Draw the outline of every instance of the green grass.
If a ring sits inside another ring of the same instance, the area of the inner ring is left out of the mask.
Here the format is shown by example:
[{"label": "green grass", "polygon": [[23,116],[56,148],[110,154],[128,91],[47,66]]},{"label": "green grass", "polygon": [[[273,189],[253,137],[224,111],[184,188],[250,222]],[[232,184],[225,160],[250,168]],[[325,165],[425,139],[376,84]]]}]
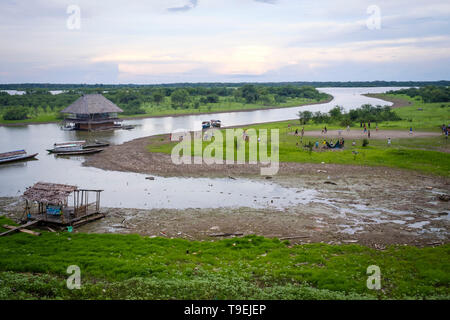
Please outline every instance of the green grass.
[{"label": "green grass", "polygon": [[381,125],[386,129],[408,129],[412,126],[414,130],[425,131],[440,131],[440,127],[443,124],[449,125],[450,121],[450,103],[441,102],[437,103],[424,103],[420,97],[412,98],[403,94],[376,94],[375,96],[381,99],[386,98],[398,98],[412,102],[412,106],[406,106],[395,109],[395,112],[403,119],[400,121],[385,122]]},{"label": "green grass", "polygon": [[[323,162],[327,163],[372,166],[382,166],[413,170],[443,176],[450,176],[450,158],[446,152],[440,152],[449,148],[448,142],[443,136],[427,138],[393,139],[392,144],[389,148],[386,141],[371,139],[368,147],[362,147],[362,140],[356,140],[356,146],[352,147],[351,140],[347,140],[344,150],[336,151],[316,151],[310,152],[306,149],[296,145],[300,138],[290,134],[297,128],[302,129],[295,121],[284,121],[265,124],[252,125],[245,128],[266,129],[280,129],[279,161],[284,162],[317,163]],[[170,142],[161,136],[151,138],[147,151],[154,152],[170,153],[177,142]],[[324,138],[304,137],[303,143],[322,141]],[[322,126],[306,125],[304,130],[316,130]],[[203,152],[206,146],[212,142],[203,141]],[[192,155],[199,155],[192,146]],[[246,156],[248,161],[248,143],[246,143]],[[227,147],[225,144],[223,151],[225,157]],[[339,128],[331,125],[329,129]],[[290,123],[291,128],[287,129]],[[270,145],[266,148],[270,150]],[[355,156],[354,151],[358,153]]]},{"label": "green grass", "polygon": [[[450,266],[449,261],[450,246],[420,248],[405,246],[393,246],[381,251],[358,245],[340,245],[312,244],[291,246],[288,242],[254,236],[216,241],[189,241],[181,239],[151,238],[136,235],[64,233],[54,233],[43,231],[40,237],[19,233],[2,238],[0,242],[0,299],[258,299],[401,299],[405,298],[426,299],[449,299]],[[77,265],[81,268],[82,290],[68,290],[65,286],[66,270],[69,265]],[[380,266],[382,291],[367,290],[366,283],[367,277],[366,270],[369,265]],[[12,222],[7,219],[0,217],[0,225]]]}]

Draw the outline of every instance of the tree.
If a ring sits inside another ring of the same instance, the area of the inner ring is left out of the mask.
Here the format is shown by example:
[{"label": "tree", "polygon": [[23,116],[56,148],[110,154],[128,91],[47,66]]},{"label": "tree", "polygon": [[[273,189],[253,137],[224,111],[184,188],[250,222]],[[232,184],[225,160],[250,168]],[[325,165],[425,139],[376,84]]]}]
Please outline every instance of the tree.
[{"label": "tree", "polygon": [[248,104],[253,103],[257,101],[259,97],[259,94],[255,86],[253,85],[245,85],[241,88],[242,94],[242,96]]},{"label": "tree", "polygon": [[298,114],[299,120],[301,124],[306,124],[312,117],[313,116],[312,112],[308,111],[299,111]]},{"label": "tree", "polygon": [[164,94],[162,92],[158,91],[152,94],[152,99],[155,103],[159,105],[164,99]]},{"label": "tree", "polygon": [[335,106],[334,108],[329,111],[330,116],[334,121],[339,120],[343,117],[342,116],[344,110],[343,108],[339,106]]},{"label": "tree", "polygon": [[171,94],[171,98],[172,104],[177,105],[181,107],[184,107],[185,105],[189,100],[190,96],[188,91],[184,89],[177,89]]}]

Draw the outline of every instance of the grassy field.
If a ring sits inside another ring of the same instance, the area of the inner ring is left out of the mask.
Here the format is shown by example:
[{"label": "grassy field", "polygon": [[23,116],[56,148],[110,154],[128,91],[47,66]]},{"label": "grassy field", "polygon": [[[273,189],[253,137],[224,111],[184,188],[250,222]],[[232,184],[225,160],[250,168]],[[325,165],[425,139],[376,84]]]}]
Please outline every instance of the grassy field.
[{"label": "grassy field", "polygon": [[450,103],[441,102],[439,103],[424,103],[420,97],[412,98],[403,94],[373,94],[372,96],[382,99],[400,98],[401,99],[412,102],[412,105],[399,108],[395,108],[395,112],[403,119],[400,121],[383,122],[382,127],[386,129],[407,129],[412,126],[414,130],[429,131],[440,131],[439,127],[443,124],[450,124]]},{"label": "grassy field", "polygon": [[[450,176],[450,158],[448,153],[440,151],[448,151],[450,146],[444,136],[428,138],[393,139],[390,148],[385,141],[371,139],[368,146],[362,148],[362,139],[356,140],[356,147],[351,146],[351,141],[347,141],[344,150],[332,151],[318,151],[314,148],[312,152],[299,145],[300,138],[288,133],[292,133],[297,127],[300,131],[303,126],[294,121],[285,121],[272,123],[253,125],[245,128],[264,129],[280,129],[279,161],[284,162],[319,163],[323,162],[328,163],[373,166],[383,166],[414,170],[444,176]],[[170,154],[176,142],[161,142],[159,138],[153,138],[148,148],[149,152],[161,152]],[[303,137],[303,144],[322,142],[323,138]],[[321,126],[313,125],[306,125],[304,130],[317,130]],[[203,151],[211,142],[203,141]],[[247,141],[246,146],[247,161],[249,152]],[[339,128],[330,124],[329,129]],[[225,144],[223,153],[225,156],[227,147]],[[192,147],[192,155],[198,155],[194,151]]]},{"label": "grassy field", "polygon": [[[179,108],[175,109],[171,107],[170,98],[166,98],[161,104],[149,103],[143,103],[142,108],[146,112],[143,114],[128,114],[130,115],[119,114],[119,117],[124,119],[131,118],[143,118],[153,116],[167,116],[172,115],[195,114],[221,112],[243,110],[250,110],[272,108],[278,108],[298,106],[314,103],[322,103],[328,101],[327,99],[321,100],[319,102],[313,99],[299,98],[288,98],[286,102],[273,105],[255,104],[248,104],[234,101],[234,99],[229,97],[220,97],[219,103],[211,103],[204,105],[200,105],[197,109],[191,106],[187,108]],[[0,116],[0,124],[40,123],[51,122],[62,122],[61,115],[56,112],[41,112],[25,120],[5,120]]]},{"label": "grassy field", "polygon": [[[336,246],[323,244],[291,245],[287,242],[254,236],[208,242],[190,241],[179,239],[151,238],[135,235],[54,233],[43,231],[40,237],[19,233],[2,238],[0,242],[0,299],[402,299],[406,298],[423,299],[449,299],[450,266],[448,262],[450,246],[420,248],[404,246],[393,246],[383,250],[376,250],[358,245],[344,245]],[[81,268],[82,286],[81,290],[68,290],[64,283],[68,276],[66,270],[69,265],[77,265]],[[366,285],[367,277],[366,270],[369,265],[378,265],[381,270],[381,290],[369,290]],[[13,223],[8,219],[0,217],[0,225]]]}]

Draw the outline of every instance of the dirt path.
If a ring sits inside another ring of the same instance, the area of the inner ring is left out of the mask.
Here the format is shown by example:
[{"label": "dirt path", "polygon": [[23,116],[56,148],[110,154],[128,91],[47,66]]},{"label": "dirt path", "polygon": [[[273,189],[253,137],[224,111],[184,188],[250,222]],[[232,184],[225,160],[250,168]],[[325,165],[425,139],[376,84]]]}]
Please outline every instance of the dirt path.
[{"label": "dirt path", "polygon": [[[373,127],[370,131],[371,135],[370,139],[376,139],[387,140],[387,138],[395,139],[404,138],[420,138],[441,136],[441,133],[437,132],[426,132],[414,131],[411,135],[408,130],[381,130],[377,131]],[[304,135],[313,137],[334,138],[338,138],[342,137],[345,139],[360,139],[367,138],[368,135],[361,130],[357,129],[358,130],[353,129],[348,131],[345,129],[339,130],[328,130],[326,134],[325,134],[318,130],[309,131],[305,131]]]}]

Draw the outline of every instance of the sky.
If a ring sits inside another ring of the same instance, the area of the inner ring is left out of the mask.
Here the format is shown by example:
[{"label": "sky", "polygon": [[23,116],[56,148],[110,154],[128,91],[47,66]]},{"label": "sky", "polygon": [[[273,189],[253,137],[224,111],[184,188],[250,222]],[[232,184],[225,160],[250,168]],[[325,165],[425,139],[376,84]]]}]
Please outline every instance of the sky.
[{"label": "sky", "polygon": [[147,84],[189,82],[261,82],[302,81],[367,81],[378,80],[399,81],[450,80],[450,1],[423,0],[318,0],[314,1],[286,0],[117,0],[102,1],[81,0],[0,0],[0,83],[103,83],[107,84],[128,83]]}]

